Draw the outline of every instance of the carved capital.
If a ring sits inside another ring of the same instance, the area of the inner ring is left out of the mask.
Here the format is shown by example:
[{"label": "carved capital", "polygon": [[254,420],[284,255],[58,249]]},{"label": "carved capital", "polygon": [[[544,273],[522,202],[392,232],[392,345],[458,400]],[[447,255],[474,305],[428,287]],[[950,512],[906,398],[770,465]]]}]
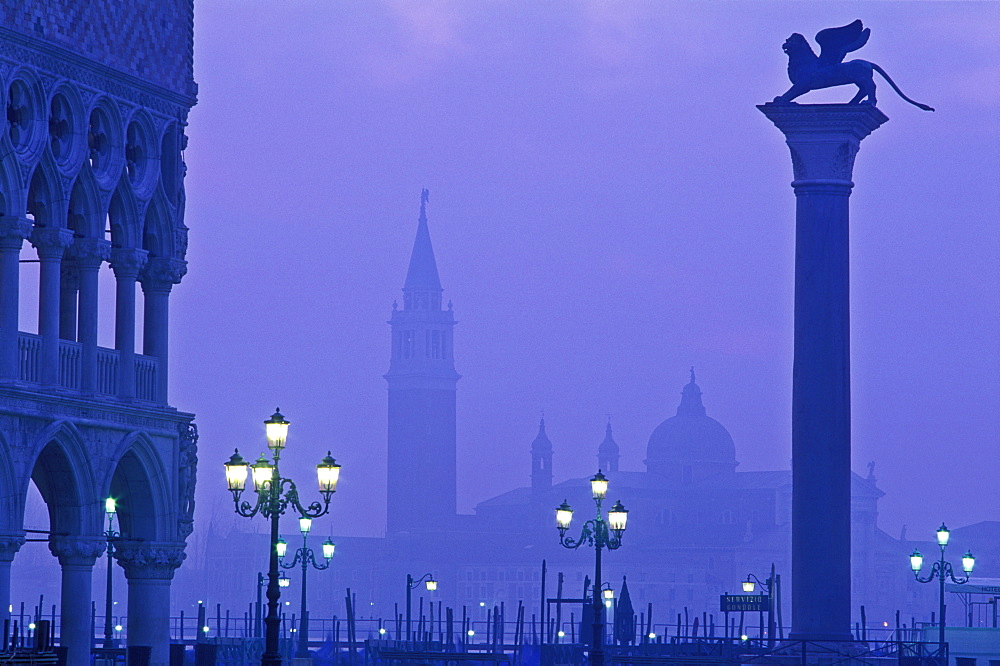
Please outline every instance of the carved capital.
[{"label": "carved capital", "polygon": [[97,558],[105,552],[106,542],[103,537],[59,536],[52,536],[49,541],[49,548],[51,553],[58,558],[61,565],[93,566]]},{"label": "carved capital", "polygon": [[775,125],[784,134],[790,150],[795,180],[799,183],[803,181],[838,181],[846,186],[852,179],[854,161],[863,139],[889,119],[871,104],[827,104],[823,105],[767,104],[758,107]]},{"label": "carved capital", "polygon": [[21,217],[4,215],[0,217],[0,248],[7,249],[15,249],[19,250],[23,244],[24,239],[28,238],[31,234],[33,226],[32,221]]},{"label": "carved capital", "polygon": [[5,562],[10,563],[20,548],[25,542],[25,537],[22,532],[21,534],[4,534],[0,535],[0,562]]},{"label": "carved capital", "polygon": [[99,268],[104,261],[108,261],[111,256],[111,246],[110,242],[102,239],[88,238],[78,238],[74,242],[67,250],[67,255],[76,259],[81,267],[88,268]]},{"label": "carved capital", "polygon": [[168,580],[172,579],[175,571],[185,559],[184,544],[168,543],[160,543],[156,544],[123,542],[116,545],[114,556],[123,568],[128,579],[151,579]]},{"label": "carved capital", "polygon": [[187,261],[165,257],[154,257],[149,259],[142,272],[140,279],[145,290],[159,289],[168,291],[173,284],[178,284],[187,272]]},{"label": "carved capital", "polygon": [[30,236],[30,242],[36,249],[40,258],[45,259],[60,259],[65,251],[73,242],[73,234],[72,230],[60,228],[45,228],[35,227]]},{"label": "carved capital", "polygon": [[147,262],[148,252],[145,250],[130,248],[113,248],[111,251],[111,266],[117,279],[128,278],[136,279],[140,271]]}]

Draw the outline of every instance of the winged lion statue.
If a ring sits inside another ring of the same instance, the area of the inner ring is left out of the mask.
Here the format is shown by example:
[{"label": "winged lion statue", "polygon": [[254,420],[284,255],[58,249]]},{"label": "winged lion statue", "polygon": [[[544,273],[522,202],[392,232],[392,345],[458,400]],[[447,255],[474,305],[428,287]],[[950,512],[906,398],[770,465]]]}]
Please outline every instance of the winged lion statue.
[{"label": "winged lion statue", "polygon": [[782,49],[789,57],[788,72],[792,85],[788,91],[774,99],[773,104],[786,104],[809,91],[842,85],[853,84],[858,87],[858,93],[850,100],[850,104],[876,104],[874,72],[878,72],[904,100],[926,111],[935,111],[932,107],[915,101],[906,96],[884,70],[877,64],[863,60],[842,61],[846,54],[859,49],[867,43],[870,35],[870,28],[864,28],[861,20],[856,20],[848,25],[821,30],[815,38],[821,49],[819,57],[815,54],[805,37],[795,32],[784,42]]}]

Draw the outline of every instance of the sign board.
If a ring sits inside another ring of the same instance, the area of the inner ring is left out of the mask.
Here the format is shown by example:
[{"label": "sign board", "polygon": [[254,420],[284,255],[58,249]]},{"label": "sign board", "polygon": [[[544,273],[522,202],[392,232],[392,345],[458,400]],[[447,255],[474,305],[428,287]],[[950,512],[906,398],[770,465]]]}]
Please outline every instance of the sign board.
[{"label": "sign board", "polygon": [[744,594],[742,595],[720,595],[720,608],[722,612],[764,612],[768,611],[768,596],[764,595],[750,594]]}]

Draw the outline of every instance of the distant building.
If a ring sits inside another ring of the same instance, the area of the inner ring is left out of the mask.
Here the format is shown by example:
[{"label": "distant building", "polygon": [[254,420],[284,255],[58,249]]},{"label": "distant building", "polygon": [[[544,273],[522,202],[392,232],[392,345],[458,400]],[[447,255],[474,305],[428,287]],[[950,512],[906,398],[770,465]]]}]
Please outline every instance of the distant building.
[{"label": "distant building", "polygon": [[[357,595],[359,616],[381,618],[392,633],[395,613],[402,614],[406,575],[432,573],[440,582],[437,592],[414,591],[415,597],[466,611],[475,622],[484,622],[492,607],[503,605],[510,620],[522,602],[527,622],[542,615],[542,560],[547,560],[546,599],[555,597],[562,577],[562,597],[579,598],[595,564],[591,547],[572,552],[559,546],[553,509],[567,499],[582,523],[593,509],[588,477],[555,482],[558,472],[544,418],[533,440],[525,442],[526,485],[478,503],[473,515],[455,515],[455,373],[452,309],[442,307],[442,291],[429,234],[426,207],[422,203],[416,238],[404,287],[404,307],[393,307],[389,383],[388,529],[386,538],[339,538],[332,571],[310,575],[313,617],[343,616],[345,587]],[[595,465],[610,479],[609,503],[620,499],[631,512],[623,548],[604,555],[604,579],[617,588],[626,575],[637,614],[653,606],[653,625],[660,627],[713,612],[717,633],[724,633],[718,595],[738,592],[750,572],[765,580],[773,563],[781,580],[782,615],[787,633],[790,616],[791,471],[738,471],[736,444],[724,425],[709,416],[692,368],[674,413],[654,429],[648,440],[644,471],[622,470],[610,421],[602,439],[595,437]],[[867,476],[852,475],[853,607],[856,620],[864,604],[869,625],[894,625],[896,609],[927,622],[935,604],[926,587],[915,584],[906,558],[916,545],[931,554],[932,547],[894,538],[877,528],[878,501],[882,496],[871,465]],[[243,542],[218,539],[209,548],[209,571],[233,561],[226,545]],[[989,551],[989,530],[973,526],[955,531],[956,541],[982,539],[984,553]],[[755,635],[760,617],[751,613],[742,619],[744,630]],[[571,617],[579,623],[581,608],[575,606],[562,609],[566,631]]]}]

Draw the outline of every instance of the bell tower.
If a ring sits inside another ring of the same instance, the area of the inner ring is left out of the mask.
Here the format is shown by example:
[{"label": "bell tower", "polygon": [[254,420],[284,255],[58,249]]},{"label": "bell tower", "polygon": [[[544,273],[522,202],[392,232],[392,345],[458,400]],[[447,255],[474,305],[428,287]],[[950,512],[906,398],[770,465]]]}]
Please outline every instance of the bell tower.
[{"label": "bell tower", "polygon": [[460,375],[455,371],[453,353],[453,330],[455,322],[450,302],[442,309],[442,290],[429,233],[426,209],[430,192],[423,189],[417,231],[403,289],[403,305],[401,309],[394,303],[391,318],[391,356],[389,372],[384,376],[388,383],[388,416],[387,533],[441,528],[451,523],[456,513],[456,385]]}]

